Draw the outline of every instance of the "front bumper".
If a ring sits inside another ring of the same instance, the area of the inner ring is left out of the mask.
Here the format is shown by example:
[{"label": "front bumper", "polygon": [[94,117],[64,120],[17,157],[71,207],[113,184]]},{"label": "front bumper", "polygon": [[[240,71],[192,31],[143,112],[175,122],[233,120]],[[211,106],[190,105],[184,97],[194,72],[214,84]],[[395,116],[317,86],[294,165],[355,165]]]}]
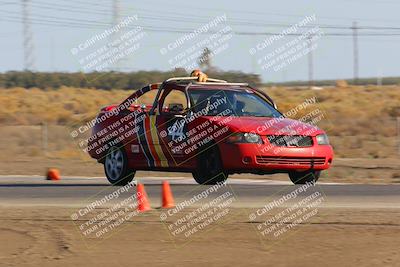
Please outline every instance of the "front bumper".
[{"label": "front bumper", "polygon": [[333,148],[329,145],[315,145],[307,147],[281,147],[262,144],[230,144],[221,142],[219,146],[223,163],[224,169],[228,170],[248,172],[272,172],[289,171],[293,170],[302,171],[309,169],[319,170],[323,170],[327,169],[331,166],[333,158]]}]

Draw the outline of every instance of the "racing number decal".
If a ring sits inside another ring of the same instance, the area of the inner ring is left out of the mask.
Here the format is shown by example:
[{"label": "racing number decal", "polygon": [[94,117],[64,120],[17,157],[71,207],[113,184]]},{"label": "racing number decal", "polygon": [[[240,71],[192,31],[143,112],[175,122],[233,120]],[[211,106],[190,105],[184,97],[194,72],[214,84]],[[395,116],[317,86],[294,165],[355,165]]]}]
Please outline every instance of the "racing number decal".
[{"label": "racing number decal", "polygon": [[168,136],[170,136],[170,139],[175,142],[179,141],[183,139],[185,135],[184,131],[185,125],[185,120],[176,120],[172,126],[167,128],[168,132]]}]

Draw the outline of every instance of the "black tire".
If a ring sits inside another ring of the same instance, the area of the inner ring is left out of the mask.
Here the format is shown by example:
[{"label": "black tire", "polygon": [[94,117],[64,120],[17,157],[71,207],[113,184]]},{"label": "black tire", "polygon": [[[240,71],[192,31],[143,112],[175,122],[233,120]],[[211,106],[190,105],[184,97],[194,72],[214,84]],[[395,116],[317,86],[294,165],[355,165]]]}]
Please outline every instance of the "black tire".
[{"label": "black tire", "polygon": [[314,171],[308,170],[310,171],[298,172],[294,171],[289,173],[290,180],[295,184],[315,183],[317,182],[320,176],[321,171]]},{"label": "black tire", "polygon": [[226,181],[228,177],[228,173],[224,170],[219,150],[216,144],[213,145],[206,149],[201,152],[197,157],[198,163],[197,169],[192,173],[193,177],[198,184],[213,185],[218,183],[222,183]]},{"label": "black tire", "polygon": [[128,160],[125,151],[122,147],[112,146],[107,152],[104,162],[104,168],[105,174],[109,182],[113,185],[123,186],[128,184],[134,179],[135,171],[128,168]]}]

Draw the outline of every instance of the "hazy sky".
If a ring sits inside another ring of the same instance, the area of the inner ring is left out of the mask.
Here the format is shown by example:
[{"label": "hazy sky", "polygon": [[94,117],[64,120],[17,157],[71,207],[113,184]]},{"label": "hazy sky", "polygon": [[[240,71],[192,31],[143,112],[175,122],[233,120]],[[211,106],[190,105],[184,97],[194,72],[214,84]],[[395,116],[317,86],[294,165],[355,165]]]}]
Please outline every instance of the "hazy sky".
[{"label": "hazy sky", "polygon": [[[172,68],[180,56],[194,56],[205,41],[221,42],[211,50],[219,51],[212,59],[212,65],[223,70],[236,70],[260,74],[264,81],[308,80],[308,72],[309,54],[305,53],[279,69],[267,68],[263,65],[277,58],[277,53],[265,60],[266,56],[277,49],[288,47],[295,42],[300,42],[301,33],[320,25],[323,34],[313,41],[314,49],[312,53],[315,79],[326,79],[349,78],[353,77],[353,43],[351,25],[356,20],[359,26],[369,28],[359,30],[359,34],[387,34],[383,36],[359,36],[359,77],[384,76],[399,76],[400,53],[398,49],[400,38],[400,19],[398,13],[400,1],[348,0],[326,1],[322,0],[238,1],[227,0],[217,1],[165,1],[157,0],[135,1],[119,0],[119,19],[137,16],[137,20],[119,32],[118,39],[138,26],[142,27],[140,32],[135,33],[137,48],[117,65],[125,70],[167,70]],[[80,71],[85,68],[81,60],[112,40],[110,36],[100,41],[76,55],[71,54],[71,49],[112,27],[112,0],[31,0],[31,30],[33,36],[35,71]],[[0,72],[24,69],[23,29],[21,1],[0,0],[0,43],[1,49]],[[305,24],[307,28],[299,28],[294,35],[284,37],[253,55],[249,51],[268,37],[259,33],[280,33],[292,25],[301,22],[305,17],[315,15],[315,20]],[[171,48],[176,41],[186,37],[191,32],[224,15],[227,20],[210,27],[208,34],[199,34],[175,48]],[[211,33],[222,32],[226,33],[213,38]],[[163,48],[168,49],[165,55],[159,51]],[[187,52],[193,48],[198,49],[191,54]],[[292,55],[301,54],[304,49]],[[333,33],[341,36],[329,36]],[[376,29],[370,27],[386,27]]]}]

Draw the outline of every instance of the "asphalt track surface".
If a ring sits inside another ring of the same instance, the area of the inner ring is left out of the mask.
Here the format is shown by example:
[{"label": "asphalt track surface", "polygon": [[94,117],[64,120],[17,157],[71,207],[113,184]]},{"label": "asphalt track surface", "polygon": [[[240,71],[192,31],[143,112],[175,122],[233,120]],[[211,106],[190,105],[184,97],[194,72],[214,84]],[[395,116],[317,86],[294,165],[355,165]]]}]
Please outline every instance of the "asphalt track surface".
[{"label": "asphalt track surface", "polygon": [[[78,207],[85,206],[94,201],[112,193],[121,187],[111,186],[104,177],[64,177],[59,181],[47,181],[41,176],[0,176],[0,206],[6,207],[13,206],[45,206]],[[400,208],[400,185],[392,184],[385,185],[345,184],[325,183],[321,182],[316,184],[311,190],[320,192],[325,198],[322,206],[326,208],[362,208],[395,209]],[[218,192],[229,191],[237,198],[232,207],[261,207],[270,201],[277,199],[301,187],[293,185],[289,182],[267,180],[241,179],[230,179],[225,187]],[[176,203],[186,200],[210,188],[212,186],[199,185],[189,178],[168,178]],[[164,179],[156,177],[141,177],[136,180],[144,184],[152,207],[156,208],[160,206],[161,184]],[[132,187],[125,192],[120,193],[120,197],[127,197],[136,193],[136,189]],[[108,202],[111,206],[113,201]]]}]

